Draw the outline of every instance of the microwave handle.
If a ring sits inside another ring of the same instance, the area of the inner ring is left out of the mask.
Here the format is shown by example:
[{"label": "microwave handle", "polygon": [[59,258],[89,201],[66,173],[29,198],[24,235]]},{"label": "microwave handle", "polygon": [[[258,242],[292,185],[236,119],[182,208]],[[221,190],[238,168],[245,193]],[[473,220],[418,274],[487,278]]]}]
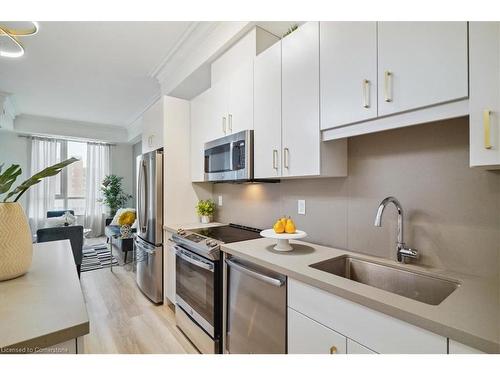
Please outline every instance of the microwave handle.
[{"label": "microwave handle", "polygon": [[229,153],[230,163],[230,171],[233,171],[233,164],[234,166],[233,159],[234,155],[233,157],[234,143],[236,142],[230,142],[230,149]]}]

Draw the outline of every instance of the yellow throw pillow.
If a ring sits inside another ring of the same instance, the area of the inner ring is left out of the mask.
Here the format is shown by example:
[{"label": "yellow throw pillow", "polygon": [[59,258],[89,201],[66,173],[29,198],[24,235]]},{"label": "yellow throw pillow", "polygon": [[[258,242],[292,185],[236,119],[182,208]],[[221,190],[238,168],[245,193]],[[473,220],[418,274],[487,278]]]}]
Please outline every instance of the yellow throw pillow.
[{"label": "yellow throw pillow", "polygon": [[121,226],[125,225],[129,225],[129,226],[133,224],[136,218],[135,212],[131,211],[124,211],[120,216],[118,220],[118,224]]}]

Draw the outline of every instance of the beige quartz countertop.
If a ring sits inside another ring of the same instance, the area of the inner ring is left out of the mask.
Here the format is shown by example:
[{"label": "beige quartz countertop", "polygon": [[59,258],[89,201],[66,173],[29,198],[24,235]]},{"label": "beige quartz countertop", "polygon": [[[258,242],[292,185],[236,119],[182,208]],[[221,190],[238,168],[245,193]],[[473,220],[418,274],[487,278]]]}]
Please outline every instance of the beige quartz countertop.
[{"label": "beige quartz countertop", "polygon": [[[393,261],[299,241],[290,241],[294,246],[294,251],[283,253],[273,250],[275,240],[263,238],[222,245],[222,251],[242,258],[339,296],[394,317],[488,353],[500,353],[500,289],[498,280],[491,280],[415,265],[402,265]],[[461,285],[438,306],[430,305],[312,268],[308,265],[343,255],[348,255],[422,273],[459,281]]]},{"label": "beige quartz countertop", "polygon": [[69,240],[33,244],[33,264],[27,274],[11,280],[0,282],[0,352],[7,352],[6,348],[34,349],[48,347],[89,333],[89,319]]},{"label": "beige quartz countertop", "polygon": [[226,224],[215,222],[213,222],[206,224],[201,223],[197,222],[199,223],[195,223],[173,224],[168,224],[164,225],[163,229],[171,232],[175,232],[179,229],[189,230],[201,228],[205,228],[221,226],[228,225]]}]

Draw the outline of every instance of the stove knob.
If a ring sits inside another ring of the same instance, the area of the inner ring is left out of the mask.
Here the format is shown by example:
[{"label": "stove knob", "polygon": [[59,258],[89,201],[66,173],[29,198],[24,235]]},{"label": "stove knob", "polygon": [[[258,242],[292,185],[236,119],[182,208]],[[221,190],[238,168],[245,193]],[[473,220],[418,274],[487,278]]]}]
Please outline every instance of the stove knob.
[{"label": "stove knob", "polygon": [[217,245],[217,243],[215,241],[211,240],[207,240],[206,244],[208,245],[206,246],[213,247]]},{"label": "stove knob", "polygon": [[178,229],[177,232],[177,234],[182,235],[186,234],[184,233],[186,232],[182,229]]}]

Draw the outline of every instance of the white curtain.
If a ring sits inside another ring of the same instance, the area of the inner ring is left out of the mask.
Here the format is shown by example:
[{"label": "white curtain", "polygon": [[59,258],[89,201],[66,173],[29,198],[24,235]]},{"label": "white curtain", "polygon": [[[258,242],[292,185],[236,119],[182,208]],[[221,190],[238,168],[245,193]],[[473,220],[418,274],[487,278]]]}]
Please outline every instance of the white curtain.
[{"label": "white curtain", "polygon": [[[28,210],[29,216],[32,220],[34,228],[37,229],[41,226],[45,220],[47,210],[54,209],[55,198],[56,176],[43,179],[39,183],[28,190]],[[31,144],[30,176],[58,162],[57,157],[57,141],[54,139],[32,138]]]},{"label": "white curtain", "polygon": [[88,143],[87,148],[86,175],[86,198],[85,221],[85,227],[93,230],[89,235],[96,237],[103,234],[104,226],[104,205],[99,200],[103,197],[100,190],[104,177],[110,173],[110,145],[92,143]]}]

